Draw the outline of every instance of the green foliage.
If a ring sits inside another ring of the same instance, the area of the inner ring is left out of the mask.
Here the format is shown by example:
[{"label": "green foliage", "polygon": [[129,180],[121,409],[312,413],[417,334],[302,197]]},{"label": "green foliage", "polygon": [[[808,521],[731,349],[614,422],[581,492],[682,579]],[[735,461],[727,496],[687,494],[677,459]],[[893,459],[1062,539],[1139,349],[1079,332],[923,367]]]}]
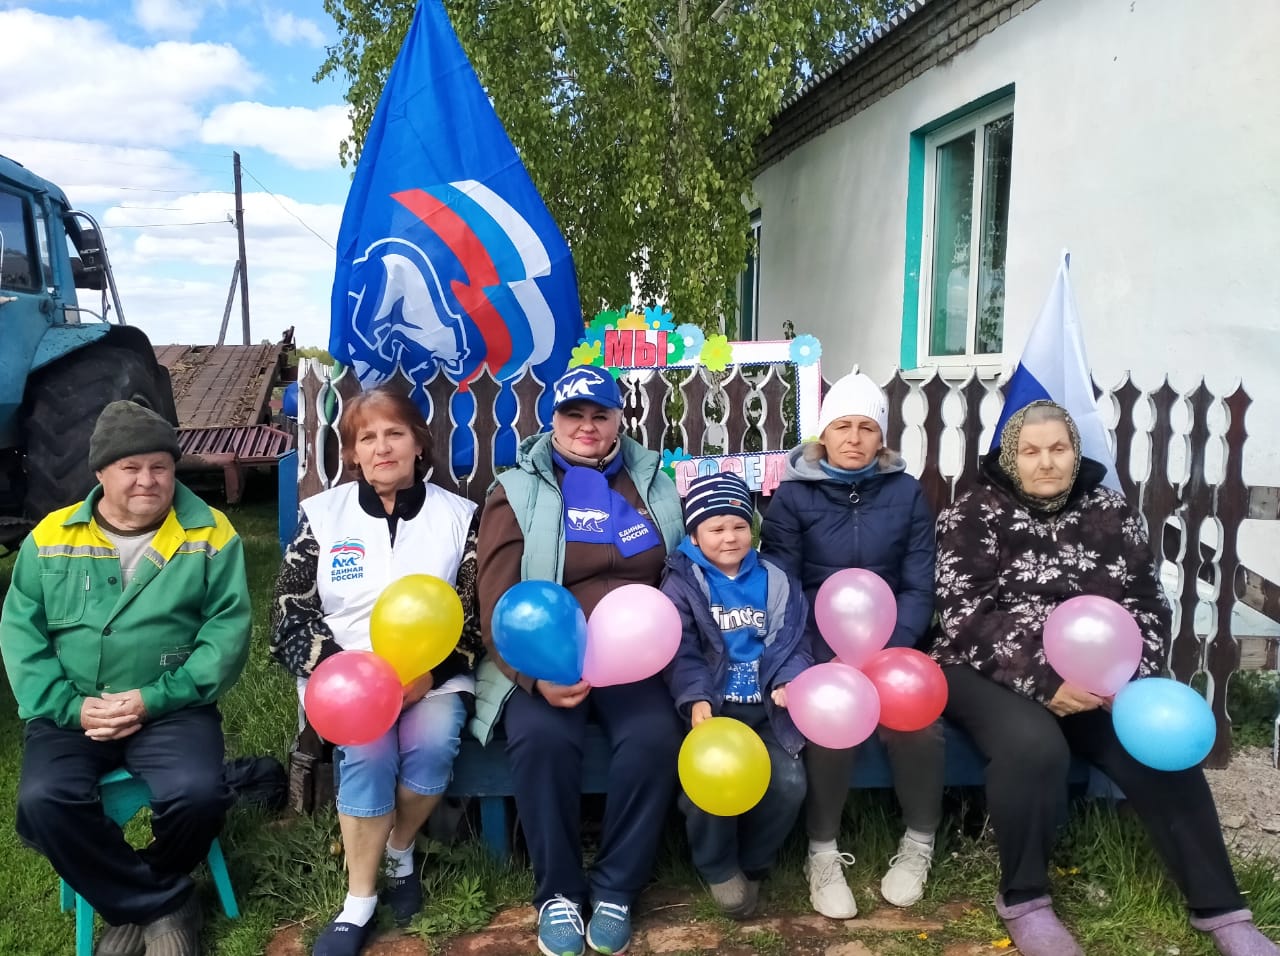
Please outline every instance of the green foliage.
[{"label": "green foliage", "polygon": [[[782,0],[691,4],[684,0],[632,0],[624,4],[585,0],[445,0],[457,34],[539,190],[574,251],[584,315],[634,300],[645,301],[665,300],[679,320],[713,328],[735,314],[734,284],[748,253],[749,211],[756,142],[767,132],[784,99],[845,54],[872,21],[883,17],[890,0]],[[355,135],[340,147],[344,164],[357,159],[382,88],[409,25],[416,0],[324,0],[339,36],[316,76],[346,79]]]},{"label": "green foliage", "polygon": [[1232,740],[1233,748],[1248,746],[1271,746],[1273,740],[1274,722],[1280,702],[1280,672],[1263,670],[1238,671],[1230,678],[1227,691],[1227,712],[1232,721]]}]

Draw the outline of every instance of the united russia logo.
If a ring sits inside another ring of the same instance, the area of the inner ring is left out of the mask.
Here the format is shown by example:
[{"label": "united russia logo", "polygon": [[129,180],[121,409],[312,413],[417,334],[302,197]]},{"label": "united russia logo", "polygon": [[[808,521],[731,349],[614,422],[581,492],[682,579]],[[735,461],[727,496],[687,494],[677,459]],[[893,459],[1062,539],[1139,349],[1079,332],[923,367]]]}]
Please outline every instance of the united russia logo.
[{"label": "united russia logo", "polygon": [[332,581],[354,580],[363,578],[364,572],[365,548],[361,539],[347,538],[333,544],[330,549],[331,570],[330,577]]}]

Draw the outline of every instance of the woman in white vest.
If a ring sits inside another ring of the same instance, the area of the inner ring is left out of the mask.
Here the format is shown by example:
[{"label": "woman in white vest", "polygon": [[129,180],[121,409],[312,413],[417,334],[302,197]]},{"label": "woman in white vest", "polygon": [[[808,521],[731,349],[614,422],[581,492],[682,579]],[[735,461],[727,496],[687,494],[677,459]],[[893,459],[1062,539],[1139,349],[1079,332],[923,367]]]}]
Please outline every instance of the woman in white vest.
[{"label": "woman in white vest", "polygon": [[339,773],[337,805],[348,870],[348,893],[342,909],[316,939],[315,956],[357,956],[375,928],[376,880],[385,860],[391,879],[382,896],[398,924],[406,925],[422,906],[421,874],[413,859],[415,836],[439,802],[449,782],[474,685],[472,670],[481,645],[474,609],[476,505],[429,482],[432,442],[427,423],[413,401],[389,388],[375,388],[348,401],[339,426],[345,463],[358,477],[303,501],[299,527],[285,554],[276,586],[272,624],[272,655],[298,678],[300,697],[307,678],[321,661],[343,650],[371,648],[369,624],[373,604],[387,584],[408,574],[430,574],[457,586],[467,618],[457,650],[440,665],[405,688],[402,715],[384,737],[367,745],[337,747]]}]

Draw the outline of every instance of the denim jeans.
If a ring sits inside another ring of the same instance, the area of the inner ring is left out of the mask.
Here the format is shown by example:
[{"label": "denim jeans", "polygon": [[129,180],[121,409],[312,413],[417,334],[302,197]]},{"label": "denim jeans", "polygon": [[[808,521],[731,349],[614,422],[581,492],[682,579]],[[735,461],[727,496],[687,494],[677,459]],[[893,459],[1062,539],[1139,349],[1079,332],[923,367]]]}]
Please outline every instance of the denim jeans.
[{"label": "denim jeans", "polygon": [[765,795],[756,806],[736,818],[710,814],[695,806],[682,791],[677,802],[686,818],[686,828],[694,865],[703,879],[712,884],[726,881],[740,870],[750,879],[760,879],[773,867],[779,849],[791,831],[805,798],[806,782],[804,766],[799,756],[792,756],[777,742],[762,704],[725,703],[720,715],[743,721],[759,734],[769,752],[771,775]]}]

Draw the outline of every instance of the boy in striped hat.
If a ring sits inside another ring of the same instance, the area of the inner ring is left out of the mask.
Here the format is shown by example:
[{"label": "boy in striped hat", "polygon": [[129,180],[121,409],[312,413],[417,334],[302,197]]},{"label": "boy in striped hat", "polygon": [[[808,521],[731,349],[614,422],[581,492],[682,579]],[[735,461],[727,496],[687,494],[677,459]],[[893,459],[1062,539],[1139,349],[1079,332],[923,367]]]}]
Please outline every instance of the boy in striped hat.
[{"label": "boy in striped hat", "polygon": [[813,662],[804,636],[808,605],[800,585],[779,567],[761,558],[752,545],[753,502],[746,483],[737,475],[726,473],[699,477],[690,484],[683,506],[687,537],[668,558],[662,589],[681,613],[683,629],[680,647],[665,676],[679,713],[693,727],[714,715],[740,719],[759,734],[769,752],[772,778],[761,802],[739,817],[715,816],[696,807],[683,792],[678,800],[684,813],[694,863],[724,914],[739,919],[750,916],[758,903],[759,882],[770,869],[802,806],[806,791],[805,772],[799,754],[805,741],[787,713],[785,685]]}]

